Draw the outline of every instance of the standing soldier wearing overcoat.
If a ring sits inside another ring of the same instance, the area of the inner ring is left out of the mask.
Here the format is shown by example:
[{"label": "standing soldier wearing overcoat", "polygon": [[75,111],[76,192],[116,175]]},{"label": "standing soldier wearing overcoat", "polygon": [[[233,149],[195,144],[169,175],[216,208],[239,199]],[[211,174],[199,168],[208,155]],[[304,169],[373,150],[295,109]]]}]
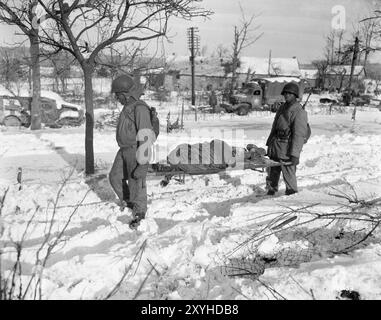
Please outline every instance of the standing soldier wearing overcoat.
[{"label": "standing soldier wearing overcoat", "polygon": [[147,195],[146,178],[148,167],[149,156],[147,151],[154,141],[155,137],[151,121],[150,110],[147,104],[139,99],[143,92],[139,83],[138,85],[130,75],[121,75],[112,82],[112,92],[117,100],[124,106],[120,114],[116,130],[116,140],[120,148],[115,158],[109,177],[110,184],[120,200],[121,210],[127,207],[133,210],[133,219],[129,225],[134,228],[138,226],[141,220],[145,218],[147,207]]},{"label": "standing soldier wearing overcoat", "polygon": [[270,134],[267,140],[266,144],[268,148],[267,154],[269,158],[275,161],[290,162],[290,165],[284,165],[276,167],[272,167],[268,169],[268,175],[266,179],[267,183],[268,195],[273,195],[278,191],[278,187],[281,171],[286,187],[285,195],[290,195],[298,192],[296,174],[296,167],[299,163],[300,156],[303,146],[305,137],[307,136],[307,128],[308,120],[306,112],[298,102],[299,94],[299,88],[297,84],[292,82],[286,84],[282,91],[285,101],[279,108],[275,116]]}]

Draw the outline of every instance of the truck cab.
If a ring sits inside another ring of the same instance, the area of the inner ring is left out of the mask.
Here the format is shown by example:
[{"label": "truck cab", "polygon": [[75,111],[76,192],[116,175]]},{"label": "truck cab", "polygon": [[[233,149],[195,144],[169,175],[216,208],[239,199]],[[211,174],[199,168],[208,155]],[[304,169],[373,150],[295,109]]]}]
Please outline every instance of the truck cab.
[{"label": "truck cab", "polygon": [[263,98],[263,91],[260,85],[256,82],[250,82],[243,84],[242,88],[235,94],[231,98],[232,108],[232,112],[235,112],[240,115],[246,115],[249,111],[258,110],[263,110],[263,106],[262,102]]},{"label": "truck cab", "polygon": [[224,104],[223,107],[227,112],[231,113],[233,112],[239,115],[245,115],[254,110],[261,111],[269,111],[276,112],[281,104],[285,101],[281,93],[286,83],[293,82],[299,86],[299,99],[300,101],[304,93],[305,81],[295,77],[266,77],[264,78],[253,78],[249,81],[243,84],[241,88],[235,94],[230,97],[230,104]]}]

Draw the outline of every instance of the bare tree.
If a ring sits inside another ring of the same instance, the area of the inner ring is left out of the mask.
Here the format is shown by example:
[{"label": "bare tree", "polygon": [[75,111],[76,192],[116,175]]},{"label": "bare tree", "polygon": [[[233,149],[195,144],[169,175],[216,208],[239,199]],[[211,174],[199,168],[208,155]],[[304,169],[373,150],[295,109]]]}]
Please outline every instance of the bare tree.
[{"label": "bare tree", "polygon": [[329,63],[328,59],[323,59],[319,60],[315,60],[311,62],[318,71],[318,81],[320,88],[322,88],[323,89],[325,85],[327,73],[328,71]]},{"label": "bare tree", "polygon": [[85,87],[86,123],[85,150],[86,161],[85,168],[86,175],[94,173],[93,131],[94,126],[92,77],[95,70],[97,58],[101,52],[112,45],[120,44],[124,42],[144,42],[165,37],[167,33],[167,26],[171,17],[189,19],[200,16],[207,17],[212,13],[199,7],[200,0],[165,0],[161,1],[117,0],[106,1],[96,0],[74,0],[70,5],[61,0],[37,0],[46,9],[47,17],[51,19],[49,24],[40,37],[41,42],[57,51],[64,50],[70,52],[76,59],[83,70]]},{"label": "bare tree", "polygon": [[[54,54],[45,54],[42,51],[42,55],[46,57],[50,62],[53,67],[53,77],[55,82],[55,86],[57,91],[61,91],[64,93],[66,92],[67,84],[67,80],[70,76],[71,67],[75,59],[67,52],[61,52]],[[61,90],[59,89],[61,85]]]},{"label": "bare tree", "polygon": [[373,20],[368,20],[361,23],[360,22],[359,34],[361,41],[360,50],[360,54],[364,54],[363,63],[365,74],[366,76],[367,74],[367,67],[369,56],[371,53],[376,51],[377,50],[373,48],[375,38],[377,37],[377,33],[376,32],[377,30],[380,26],[379,21]]},{"label": "bare tree", "polygon": [[332,65],[334,64],[334,59],[335,45],[336,35],[335,31],[331,31],[326,40],[327,41],[326,48],[326,53],[328,56],[329,63]]},{"label": "bare tree", "polygon": [[0,21],[7,24],[17,26],[28,39],[30,44],[30,54],[32,70],[32,97],[31,120],[31,130],[41,129],[40,100],[41,89],[40,70],[40,63],[39,59],[40,49],[40,44],[38,35],[39,33],[39,24],[35,16],[38,0],[16,1],[18,0],[2,0],[0,3]]},{"label": "bare tree", "polygon": [[135,46],[125,46],[121,49],[111,46],[106,50],[99,55],[96,60],[96,64],[100,66],[105,67],[110,71],[111,78],[114,79],[118,73],[132,73],[142,67],[139,63],[139,58],[142,58],[144,54],[144,49],[139,45]]},{"label": "bare tree", "polygon": [[256,33],[261,26],[252,27],[254,20],[259,16],[252,15],[248,20],[246,17],[243,8],[240,6],[242,18],[239,26],[234,26],[234,38],[232,48],[232,78],[230,86],[230,93],[231,95],[236,85],[237,79],[237,70],[239,66],[239,59],[240,55],[244,49],[254,44],[264,33],[260,33],[258,36]]},{"label": "bare tree", "polygon": [[14,50],[4,49],[0,49],[0,78],[2,82],[4,82],[6,88],[14,94],[16,95],[13,88],[12,83],[17,83],[27,78],[26,70],[22,68],[22,57],[17,54]]},{"label": "bare tree", "polygon": [[341,30],[337,32],[338,42],[338,48],[336,52],[336,64],[341,64],[342,47],[343,37],[344,39],[345,30]]},{"label": "bare tree", "polygon": [[221,59],[226,58],[229,54],[229,49],[223,45],[221,44],[220,43],[217,47],[215,52],[218,58]]},{"label": "bare tree", "polygon": [[366,72],[372,70],[367,70],[366,68],[369,56],[371,52],[380,51],[381,49],[379,45],[381,37],[381,9],[377,9],[372,13],[370,13],[368,17],[360,20],[360,26],[359,30],[360,36],[363,40],[361,51],[365,53],[364,62],[364,67]]}]

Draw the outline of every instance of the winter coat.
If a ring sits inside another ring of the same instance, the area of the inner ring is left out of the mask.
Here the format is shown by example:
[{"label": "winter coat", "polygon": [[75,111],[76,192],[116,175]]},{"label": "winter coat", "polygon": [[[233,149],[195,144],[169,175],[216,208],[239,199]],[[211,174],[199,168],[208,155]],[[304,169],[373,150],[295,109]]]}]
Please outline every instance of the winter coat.
[{"label": "winter coat", "polygon": [[212,106],[212,107],[217,105],[217,97],[214,91],[212,91],[209,96],[209,105]]},{"label": "winter coat", "polygon": [[139,100],[131,104],[124,106],[120,114],[117,126],[116,133],[116,139],[118,144],[120,148],[127,147],[136,146],[138,145],[136,137],[139,130],[145,129],[149,129],[153,130],[151,121],[150,112],[145,102]]},{"label": "winter coat", "polygon": [[299,103],[296,102],[290,106],[285,103],[281,105],[276,114],[274,120],[271,131],[266,143],[268,147],[268,156],[273,159],[278,160],[288,160],[292,156],[299,158],[304,142],[304,138],[307,134],[307,126],[308,120],[306,111],[301,106]]}]

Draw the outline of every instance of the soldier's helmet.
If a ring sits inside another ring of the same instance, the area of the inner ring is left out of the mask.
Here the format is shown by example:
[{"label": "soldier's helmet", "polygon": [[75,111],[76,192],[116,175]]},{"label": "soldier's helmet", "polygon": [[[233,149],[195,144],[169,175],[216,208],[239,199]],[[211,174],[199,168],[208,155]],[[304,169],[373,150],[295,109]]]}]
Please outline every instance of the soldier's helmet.
[{"label": "soldier's helmet", "polygon": [[285,92],[286,93],[290,93],[294,94],[298,99],[299,97],[299,87],[296,83],[290,82],[285,85],[281,93],[283,96]]},{"label": "soldier's helmet", "polygon": [[142,87],[137,83],[135,82],[134,78],[129,75],[125,74],[126,75],[121,75],[114,79],[111,86],[111,93],[124,93],[138,100],[143,93]]}]

